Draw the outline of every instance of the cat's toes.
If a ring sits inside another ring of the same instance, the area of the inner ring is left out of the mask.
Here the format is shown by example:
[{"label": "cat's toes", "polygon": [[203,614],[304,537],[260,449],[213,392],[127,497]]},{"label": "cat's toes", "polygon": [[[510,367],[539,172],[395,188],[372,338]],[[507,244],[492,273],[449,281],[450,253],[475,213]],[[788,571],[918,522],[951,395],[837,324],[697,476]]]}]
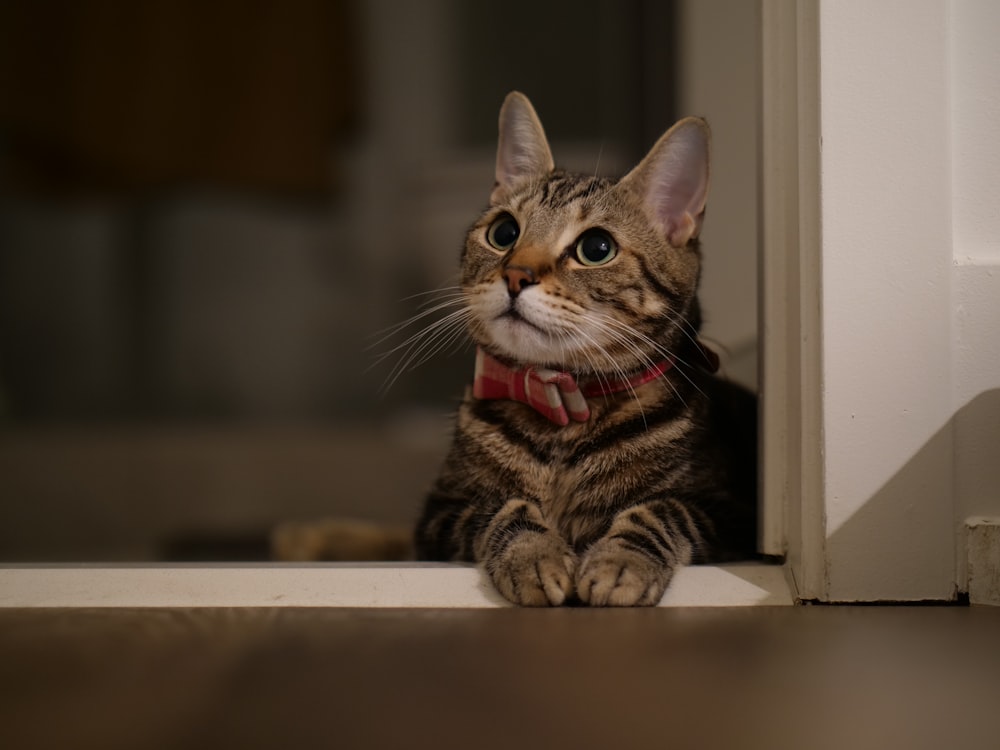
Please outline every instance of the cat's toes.
[{"label": "cat's toes", "polygon": [[622,549],[615,544],[599,543],[583,558],[576,579],[576,590],[581,601],[592,606],[654,606],[659,602],[672,576],[673,570],[636,552]]},{"label": "cat's toes", "polygon": [[552,534],[530,533],[510,543],[504,553],[494,560],[487,562],[487,569],[498,591],[511,602],[523,606],[558,606],[564,603],[573,590],[575,559],[567,545]]}]

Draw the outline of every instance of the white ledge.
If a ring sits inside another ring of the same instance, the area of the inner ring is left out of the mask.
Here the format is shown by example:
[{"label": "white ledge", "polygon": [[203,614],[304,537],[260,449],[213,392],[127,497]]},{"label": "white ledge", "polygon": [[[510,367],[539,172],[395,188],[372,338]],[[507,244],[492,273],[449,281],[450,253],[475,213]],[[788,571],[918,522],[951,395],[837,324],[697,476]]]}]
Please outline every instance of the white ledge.
[{"label": "white ledge", "polygon": [[[475,566],[451,564],[338,564],[104,565],[11,565],[0,567],[0,608],[71,607],[380,607],[475,608],[509,606],[493,588],[483,572]],[[794,603],[782,566],[747,563],[720,566],[694,566],[680,570],[658,606],[768,606]]]}]

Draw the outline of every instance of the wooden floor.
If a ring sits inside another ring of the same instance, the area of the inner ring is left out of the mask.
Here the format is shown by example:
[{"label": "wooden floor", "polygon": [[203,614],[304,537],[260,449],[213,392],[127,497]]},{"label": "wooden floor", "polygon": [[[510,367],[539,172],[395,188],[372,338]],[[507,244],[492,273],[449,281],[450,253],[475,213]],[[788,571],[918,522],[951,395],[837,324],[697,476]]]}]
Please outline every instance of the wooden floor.
[{"label": "wooden floor", "polygon": [[338,609],[0,610],[0,747],[7,748],[451,748],[789,748],[819,750],[826,748],[1000,748],[1000,607],[771,607],[767,608],[610,610],[387,610]]}]

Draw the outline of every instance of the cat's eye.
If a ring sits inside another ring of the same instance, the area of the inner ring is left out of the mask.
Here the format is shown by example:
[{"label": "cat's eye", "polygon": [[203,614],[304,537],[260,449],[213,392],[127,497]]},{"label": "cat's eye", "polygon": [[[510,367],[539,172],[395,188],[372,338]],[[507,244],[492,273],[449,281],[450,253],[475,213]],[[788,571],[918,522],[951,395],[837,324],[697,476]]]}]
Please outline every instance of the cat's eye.
[{"label": "cat's eye", "polygon": [[582,264],[588,266],[598,266],[609,262],[617,255],[618,249],[616,243],[608,233],[602,230],[588,230],[578,239],[575,248],[575,254],[578,261]]},{"label": "cat's eye", "polygon": [[508,214],[503,214],[492,222],[487,232],[487,239],[490,245],[496,249],[502,251],[509,250],[516,242],[520,233],[520,229],[513,217]]}]

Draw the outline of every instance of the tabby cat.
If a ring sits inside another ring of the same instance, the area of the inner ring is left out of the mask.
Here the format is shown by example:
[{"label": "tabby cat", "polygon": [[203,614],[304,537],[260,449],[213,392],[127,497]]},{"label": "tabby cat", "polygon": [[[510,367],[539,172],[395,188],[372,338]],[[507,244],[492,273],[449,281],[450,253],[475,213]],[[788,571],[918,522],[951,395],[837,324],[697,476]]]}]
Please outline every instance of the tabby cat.
[{"label": "tabby cat", "polygon": [[700,272],[699,236],[707,198],[709,130],[703,119],[687,118],[673,126],[630,173],[618,181],[556,170],[541,123],[527,97],[513,91],[501,107],[495,183],[488,208],[469,230],[461,260],[461,297],[469,335],[478,348],[475,383],[460,406],[452,445],[416,527],[417,558],[481,562],[501,595],[519,605],[655,605],[680,565],[749,556],[755,545],[756,407],[754,395],[713,375],[718,359],[697,339],[701,316],[696,295]]}]

